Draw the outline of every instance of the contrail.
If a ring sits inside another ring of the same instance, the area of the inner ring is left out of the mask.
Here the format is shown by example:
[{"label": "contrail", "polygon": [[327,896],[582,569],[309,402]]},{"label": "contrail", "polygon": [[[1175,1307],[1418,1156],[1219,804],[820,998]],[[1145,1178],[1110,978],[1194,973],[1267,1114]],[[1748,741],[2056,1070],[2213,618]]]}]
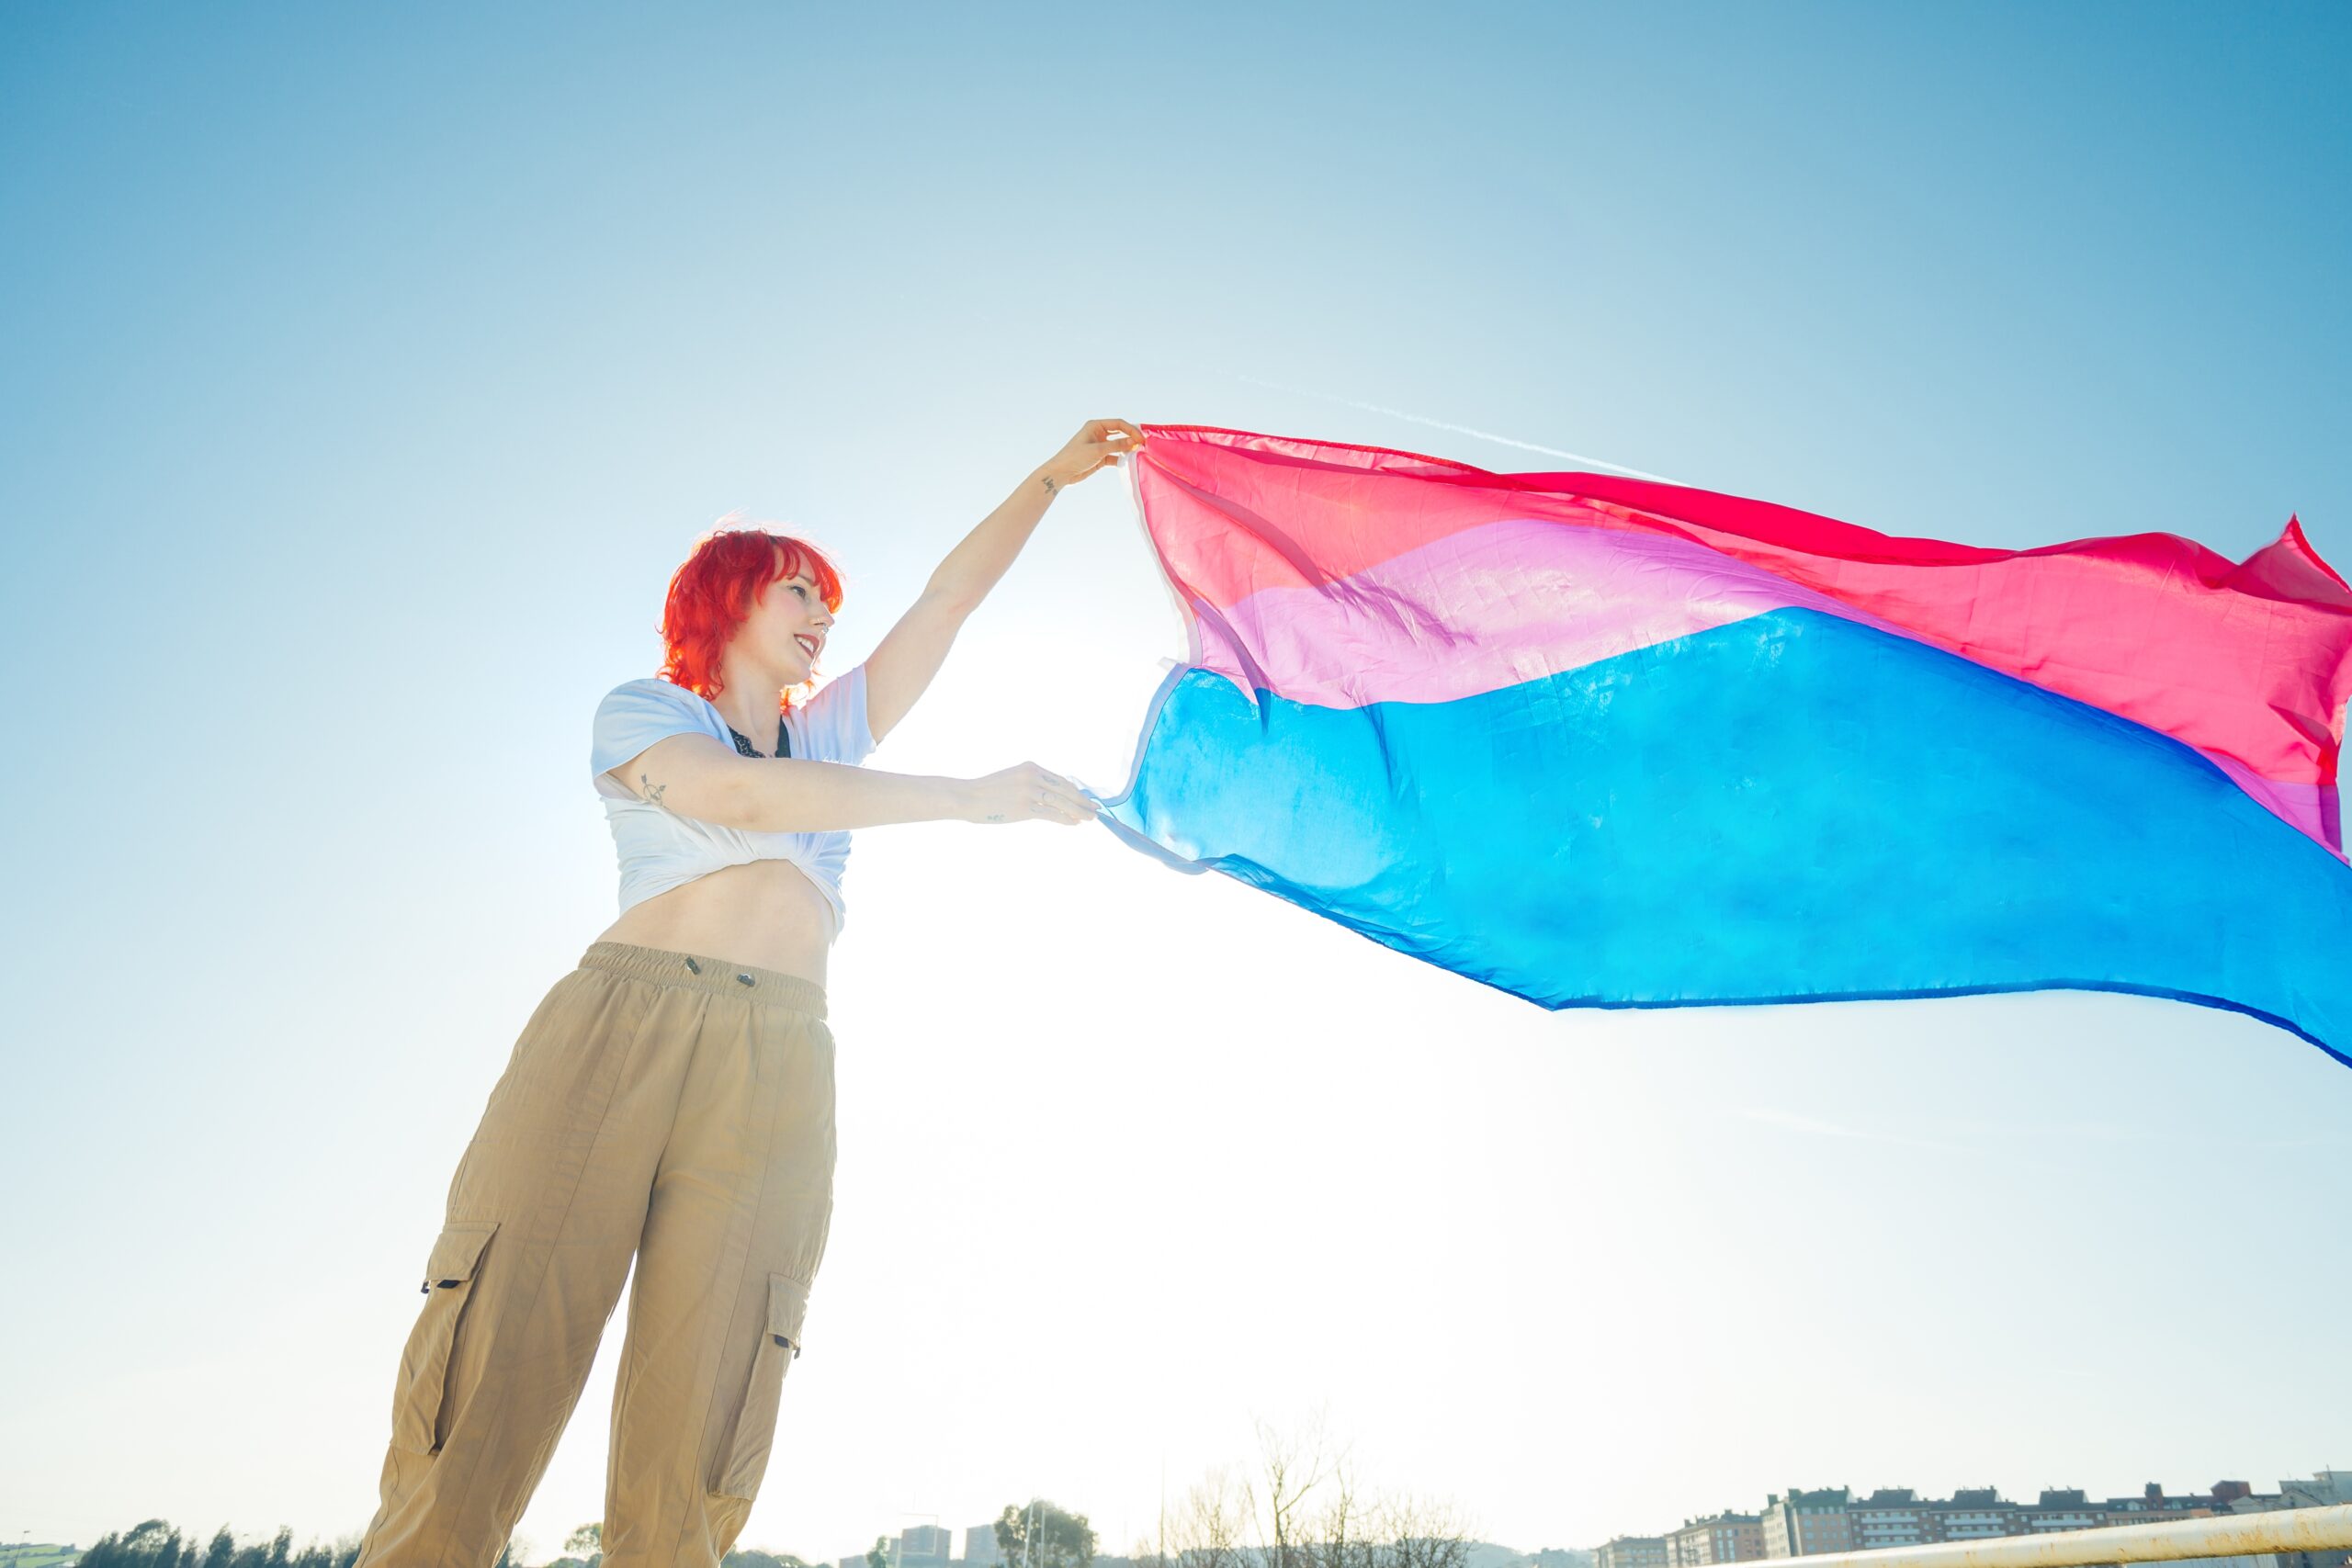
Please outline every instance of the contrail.
[{"label": "contrail", "polygon": [[1898,1134],[1852,1128],[1831,1122],[1766,1107],[1735,1107],[1728,1110],[1729,1115],[1803,1134],[1844,1139],[1886,1143],[1934,1151],[1975,1155],[1981,1151],[1952,1144]]},{"label": "contrail", "polygon": [[1290,394],[1318,399],[1512,447],[1565,459],[1586,466],[1657,482],[1679,483],[1665,477],[1597,458],[1520,440],[1475,428],[1428,418],[1394,408],[1277,383],[1250,375],[1237,375],[1237,379]]}]

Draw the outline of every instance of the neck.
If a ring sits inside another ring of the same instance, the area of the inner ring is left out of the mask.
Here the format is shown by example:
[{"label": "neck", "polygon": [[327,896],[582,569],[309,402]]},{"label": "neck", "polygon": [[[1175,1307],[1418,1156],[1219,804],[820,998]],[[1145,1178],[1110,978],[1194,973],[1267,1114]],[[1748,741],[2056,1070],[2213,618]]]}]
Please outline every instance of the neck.
[{"label": "neck", "polygon": [[723,689],[712,703],[724,719],[763,751],[774,744],[784,682],[776,672],[760,670],[722,658],[721,668]]}]

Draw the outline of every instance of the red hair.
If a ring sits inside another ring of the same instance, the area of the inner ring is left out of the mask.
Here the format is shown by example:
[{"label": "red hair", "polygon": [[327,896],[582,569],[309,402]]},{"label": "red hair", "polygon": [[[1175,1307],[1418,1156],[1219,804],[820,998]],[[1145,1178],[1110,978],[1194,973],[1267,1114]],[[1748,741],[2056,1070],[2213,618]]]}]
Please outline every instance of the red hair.
[{"label": "red hair", "polygon": [[709,700],[724,690],[719,656],[771,584],[799,572],[811,579],[829,610],[838,611],[842,596],[841,577],[832,563],[810,543],[755,527],[732,527],[741,514],[731,514],[701,539],[671,580],[661,628],[667,654],[660,675]]}]

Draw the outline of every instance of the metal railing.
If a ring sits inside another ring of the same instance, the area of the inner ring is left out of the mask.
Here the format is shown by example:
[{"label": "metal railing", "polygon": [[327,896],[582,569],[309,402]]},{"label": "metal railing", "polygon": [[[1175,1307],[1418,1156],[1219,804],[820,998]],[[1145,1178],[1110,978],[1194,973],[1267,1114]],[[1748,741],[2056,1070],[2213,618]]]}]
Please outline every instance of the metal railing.
[{"label": "metal railing", "polygon": [[1845,1552],[1812,1554],[1788,1560],[1789,1568],[2094,1568],[2099,1564],[2165,1562],[2203,1558],[2352,1549],[2352,1504],[2210,1516],[2178,1520]]}]

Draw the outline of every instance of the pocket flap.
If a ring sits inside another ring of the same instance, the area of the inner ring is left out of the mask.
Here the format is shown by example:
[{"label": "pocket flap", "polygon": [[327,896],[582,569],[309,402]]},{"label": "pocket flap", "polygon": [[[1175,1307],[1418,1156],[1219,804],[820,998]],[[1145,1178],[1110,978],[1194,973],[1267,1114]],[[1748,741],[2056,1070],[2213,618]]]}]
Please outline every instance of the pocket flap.
[{"label": "pocket flap", "polygon": [[498,1221],[458,1222],[446,1226],[433,1247],[425,1270],[425,1287],[453,1287],[471,1279],[486,1243],[498,1227]]},{"label": "pocket flap", "polygon": [[771,1274],[768,1309],[768,1332],[775,1343],[789,1346],[797,1357],[802,1345],[802,1329],[808,1304],[809,1288],[808,1282],[782,1274]]}]

